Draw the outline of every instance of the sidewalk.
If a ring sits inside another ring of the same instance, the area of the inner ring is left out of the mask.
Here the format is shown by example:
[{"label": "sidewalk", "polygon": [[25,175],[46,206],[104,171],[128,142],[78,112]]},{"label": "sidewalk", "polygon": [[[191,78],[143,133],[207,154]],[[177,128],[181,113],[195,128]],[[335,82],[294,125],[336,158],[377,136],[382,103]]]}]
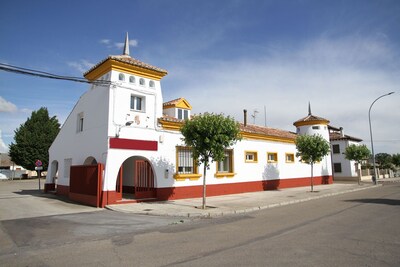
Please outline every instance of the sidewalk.
[{"label": "sidewalk", "polygon": [[[275,207],[317,199],[361,190],[379,188],[381,185],[376,186],[369,182],[362,182],[361,186],[356,183],[342,183],[338,182],[330,185],[322,185],[314,186],[314,192],[310,192],[310,187],[303,187],[247,193],[210,197],[207,197],[206,203],[208,208],[204,210],[201,208],[202,202],[202,198],[185,199],[157,202],[145,202],[130,204],[125,204],[109,205],[105,208],[112,210],[127,213],[164,216],[178,216],[191,218],[224,216],[225,215],[245,213]],[[399,178],[384,179],[385,182],[393,179],[394,183],[400,181],[400,177]],[[380,179],[378,182],[384,181]]]}]

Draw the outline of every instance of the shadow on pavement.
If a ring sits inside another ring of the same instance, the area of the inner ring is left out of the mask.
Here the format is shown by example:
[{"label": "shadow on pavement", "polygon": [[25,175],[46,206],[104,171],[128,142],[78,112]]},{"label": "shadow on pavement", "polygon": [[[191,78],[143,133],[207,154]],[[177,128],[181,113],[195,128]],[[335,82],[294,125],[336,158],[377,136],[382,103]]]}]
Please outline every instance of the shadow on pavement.
[{"label": "shadow on pavement", "polygon": [[73,201],[68,198],[67,196],[59,195],[52,193],[45,193],[41,190],[35,189],[24,189],[19,191],[13,192],[14,194],[23,195],[27,195],[49,199],[56,199],[63,202],[77,205],[82,206],[87,206]]},{"label": "shadow on pavement", "polygon": [[355,199],[353,200],[346,200],[346,202],[351,202],[368,203],[377,204],[394,205],[392,206],[400,205],[400,200],[398,199]]}]

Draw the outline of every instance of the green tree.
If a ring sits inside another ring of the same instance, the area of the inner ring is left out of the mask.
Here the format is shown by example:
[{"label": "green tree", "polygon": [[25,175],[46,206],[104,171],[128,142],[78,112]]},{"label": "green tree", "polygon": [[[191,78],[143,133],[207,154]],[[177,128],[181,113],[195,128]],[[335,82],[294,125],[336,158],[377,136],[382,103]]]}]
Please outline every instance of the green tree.
[{"label": "green tree", "polygon": [[18,128],[14,131],[15,133],[14,139],[15,143],[10,144],[9,154],[12,161],[28,170],[34,170],[36,160],[41,160],[43,164],[43,171],[47,170],[49,157],[48,152],[49,148],[60,130],[60,125],[57,118],[54,116],[50,118],[47,108],[41,107],[38,111],[33,111],[30,118]]},{"label": "green tree", "polygon": [[393,154],[392,157],[392,162],[396,167],[400,167],[400,155],[399,153],[397,154]]},{"label": "green tree", "polygon": [[[361,162],[370,158],[371,154],[369,150],[366,145],[358,145],[352,144],[347,147],[346,148],[344,153],[346,159],[354,161],[359,165],[357,166],[361,166]],[[358,183],[360,186],[361,178],[361,174],[359,169],[357,169],[358,177]]]},{"label": "green tree", "polygon": [[398,171],[400,167],[400,155],[398,152],[397,154],[393,154],[392,157],[392,162],[395,167],[395,176],[398,176]]},{"label": "green tree", "polygon": [[390,154],[386,153],[379,153],[375,155],[375,161],[379,164],[382,169],[388,169],[392,167],[392,156]]},{"label": "green tree", "polygon": [[225,117],[221,114],[206,113],[195,116],[191,120],[186,120],[181,129],[183,140],[187,146],[192,147],[193,151],[193,157],[197,160],[199,165],[204,163],[203,178],[203,199],[202,208],[206,209],[206,171],[209,167],[209,164],[215,161],[221,161],[225,159],[224,150],[229,147],[233,146],[237,141],[241,139],[240,132],[240,127],[238,123],[234,121],[234,119],[230,117]]},{"label": "green tree", "polygon": [[310,164],[311,168],[311,192],[313,192],[313,167],[316,162],[322,161],[324,156],[328,155],[330,148],[329,142],[320,135],[313,134],[315,135],[300,135],[297,137],[295,142],[297,150],[296,156],[301,158],[302,161],[308,164]]}]

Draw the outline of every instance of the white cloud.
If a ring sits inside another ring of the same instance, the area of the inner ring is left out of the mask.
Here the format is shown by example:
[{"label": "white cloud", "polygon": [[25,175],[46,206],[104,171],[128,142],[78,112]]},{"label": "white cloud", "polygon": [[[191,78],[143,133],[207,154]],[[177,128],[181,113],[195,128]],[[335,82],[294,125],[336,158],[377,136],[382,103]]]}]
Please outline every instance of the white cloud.
[{"label": "white cloud", "polygon": [[110,45],[111,40],[107,39],[104,39],[100,40],[100,43],[108,45],[109,43]]},{"label": "white cloud", "polygon": [[67,65],[74,68],[80,72],[82,72],[82,73],[87,71],[92,67],[96,64],[94,64],[86,60],[81,60],[77,62],[70,62],[66,63],[69,64]]},{"label": "white cloud", "polygon": [[122,49],[124,47],[124,43],[114,43],[114,46],[119,49]]},{"label": "white cloud", "polygon": [[[123,42],[112,42],[112,41],[108,39],[104,39],[99,42],[103,44],[108,48],[113,48],[122,49],[124,47],[125,43]],[[129,41],[129,46],[132,47],[137,47],[138,45],[138,41],[134,39],[130,40]]]},{"label": "white cloud", "polygon": [[33,110],[31,109],[25,108],[23,108],[19,110],[23,113],[29,113],[29,114],[33,112]]},{"label": "white cloud", "polygon": [[2,132],[0,129],[0,153],[8,153],[8,147],[4,142],[2,138]]},{"label": "white cloud", "polygon": [[14,104],[8,101],[2,97],[0,95],[0,112],[13,112],[17,111],[17,106]]}]

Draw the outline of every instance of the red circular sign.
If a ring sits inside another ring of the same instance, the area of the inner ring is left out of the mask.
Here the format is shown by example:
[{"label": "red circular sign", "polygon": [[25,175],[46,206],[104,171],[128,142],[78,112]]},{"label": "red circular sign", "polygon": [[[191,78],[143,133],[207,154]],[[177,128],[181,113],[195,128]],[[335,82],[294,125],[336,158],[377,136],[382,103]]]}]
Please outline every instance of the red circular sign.
[{"label": "red circular sign", "polygon": [[38,159],[35,163],[36,167],[41,167],[42,166],[42,162],[39,160]]}]

